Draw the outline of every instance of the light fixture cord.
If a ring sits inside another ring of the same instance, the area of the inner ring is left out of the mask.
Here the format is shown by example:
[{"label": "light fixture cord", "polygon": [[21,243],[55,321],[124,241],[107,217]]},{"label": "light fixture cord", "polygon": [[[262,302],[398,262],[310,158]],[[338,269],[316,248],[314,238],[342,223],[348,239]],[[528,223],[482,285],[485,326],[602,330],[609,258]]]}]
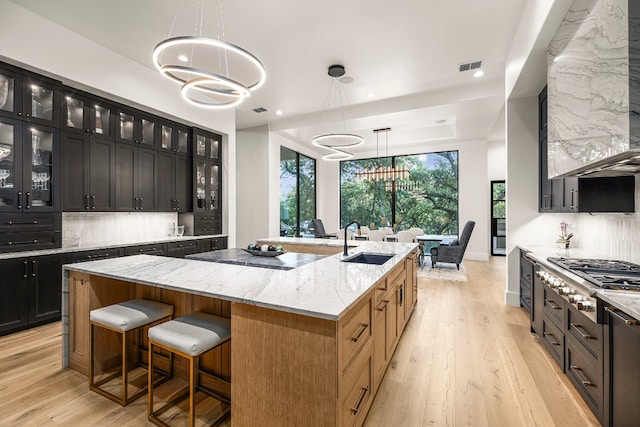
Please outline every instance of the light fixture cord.
[{"label": "light fixture cord", "polygon": [[246,15],[242,1],[238,0],[238,3],[240,7],[240,11],[245,25],[245,27],[249,35],[250,41],[253,48],[254,52],[258,57],[260,56],[256,45],[248,24],[248,22],[246,18]]},{"label": "light fixture cord", "polygon": [[[177,18],[180,9],[180,5],[179,3],[174,14],[167,37],[166,36],[167,39],[171,38],[171,35],[173,31]],[[160,55],[159,60],[161,61],[164,55],[164,49]]]},{"label": "light fixture cord", "polygon": [[[223,10],[222,0],[218,0],[218,39],[222,41],[226,41],[226,37],[225,32]],[[220,51],[223,51],[224,61],[224,65],[225,65],[224,69],[226,73],[226,77],[230,76],[228,64],[228,58],[226,49],[219,49],[219,57],[220,68],[222,71],[222,59],[220,53]]]}]

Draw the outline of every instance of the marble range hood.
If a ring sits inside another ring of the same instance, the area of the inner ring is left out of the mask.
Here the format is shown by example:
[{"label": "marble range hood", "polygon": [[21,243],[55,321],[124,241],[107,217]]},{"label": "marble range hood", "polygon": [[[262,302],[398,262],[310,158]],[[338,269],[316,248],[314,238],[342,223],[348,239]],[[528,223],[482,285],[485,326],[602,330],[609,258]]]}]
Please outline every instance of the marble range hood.
[{"label": "marble range hood", "polygon": [[640,0],[575,0],[549,45],[547,66],[548,122],[548,162],[549,178],[565,176],[616,176],[640,173]]}]

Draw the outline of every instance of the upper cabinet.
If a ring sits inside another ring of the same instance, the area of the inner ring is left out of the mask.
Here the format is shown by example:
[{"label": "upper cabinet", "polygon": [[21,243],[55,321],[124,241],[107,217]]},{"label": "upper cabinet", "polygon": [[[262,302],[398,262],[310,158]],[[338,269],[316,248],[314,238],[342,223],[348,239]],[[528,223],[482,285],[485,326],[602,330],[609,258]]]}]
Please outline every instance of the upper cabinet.
[{"label": "upper cabinet", "polygon": [[190,154],[190,133],[188,127],[177,123],[164,120],[161,120],[160,125],[160,149],[170,151],[180,154]]},{"label": "upper cabinet", "polygon": [[574,1],[553,38],[548,49],[547,71],[549,116],[548,125],[548,159],[549,177],[566,176],[598,176],[629,175],[640,171],[640,80],[640,25],[640,1],[622,0],[595,0],[587,2]]},{"label": "upper cabinet", "polygon": [[213,133],[194,128],[193,130],[194,148],[194,152],[197,157],[215,160],[219,162],[220,161],[221,145],[221,136]]},{"label": "upper cabinet", "polygon": [[136,144],[150,148],[157,148],[157,129],[157,117],[134,110],[118,108],[116,111],[116,127],[115,132],[117,141],[120,142]]},{"label": "upper cabinet", "polygon": [[60,106],[61,86],[60,82],[30,73],[4,64],[0,64],[0,116],[9,117],[33,123],[46,125],[54,127],[60,127]]},{"label": "upper cabinet", "polygon": [[63,105],[62,110],[62,128],[67,131],[99,136],[105,139],[111,140],[115,139],[114,129],[115,125],[115,114],[113,105],[102,99],[70,89],[64,91]]},{"label": "upper cabinet", "polygon": [[54,212],[60,210],[59,178],[60,158],[60,129],[34,124],[25,123],[18,120],[0,117],[0,212]]}]

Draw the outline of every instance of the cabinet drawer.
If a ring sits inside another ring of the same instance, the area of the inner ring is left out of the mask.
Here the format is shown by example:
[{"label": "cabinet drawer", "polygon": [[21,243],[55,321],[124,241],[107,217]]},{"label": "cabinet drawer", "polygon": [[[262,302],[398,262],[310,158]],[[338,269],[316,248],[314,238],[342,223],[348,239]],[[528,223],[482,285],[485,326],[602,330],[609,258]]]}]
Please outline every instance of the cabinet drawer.
[{"label": "cabinet drawer", "polygon": [[542,327],[542,335],[544,343],[558,363],[560,367],[564,369],[564,336],[561,330],[550,321],[547,316],[543,316]]},{"label": "cabinet drawer", "polygon": [[167,243],[167,255],[171,257],[178,257],[182,258],[187,255],[201,252],[200,251],[199,246],[199,242],[196,240],[188,240],[190,241],[171,242]]},{"label": "cabinet drawer", "polygon": [[573,341],[583,346],[585,351],[589,353],[593,359],[592,363],[598,366],[602,363],[603,357],[603,324],[594,323],[583,314],[570,305],[567,311],[567,327],[565,334],[572,337]]},{"label": "cabinet drawer", "polygon": [[196,221],[194,225],[194,235],[206,235],[219,234],[221,233],[222,225],[220,221],[216,220],[209,220],[205,221]]},{"label": "cabinet drawer", "polygon": [[372,401],[372,359],[370,355],[353,366],[353,371],[349,373],[349,377],[345,383],[344,392],[340,394],[339,405],[339,426],[357,426],[362,425]]},{"label": "cabinet drawer", "polygon": [[39,231],[61,231],[61,213],[44,213],[42,214],[0,214],[0,232]]},{"label": "cabinet drawer", "polygon": [[567,339],[566,344],[566,374],[600,421],[603,420],[604,385],[604,380],[602,372],[590,363],[590,356],[585,355],[578,345],[573,343],[572,339]]},{"label": "cabinet drawer", "polygon": [[355,357],[369,340],[372,334],[372,306],[371,308],[372,298],[368,297],[351,310],[347,317],[339,322],[339,355],[341,373],[345,374],[351,363]]},{"label": "cabinet drawer", "polygon": [[525,282],[530,285],[532,283],[533,271],[533,264],[526,257],[526,252],[521,251],[520,264],[520,280]]},{"label": "cabinet drawer", "polygon": [[166,254],[166,249],[165,244],[159,243],[161,244],[138,245],[140,246],[124,247],[124,255],[137,255],[142,254],[155,255],[159,255],[161,256]]},{"label": "cabinet drawer", "polygon": [[123,256],[124,252],[123,248],[113,248],[109,249],[104,249],[70,253],[67,257],[66,263],[71,263],[88,261],[92,261],[102,259],[114,258],[118,257]]},{"label": "cabinet drawer", "polygon": [[562,329],[564,313],[564,299],[558,294],[552,290],[545,286],[544,289],[543,312],[558,326]]},{"label": "cabinet drawer", "polygon": [[39,231],[37,232],[20,232],[0,233],[0,253],[50,249],[61,248],[61,233],[58,231]]},{"label": "cabinet drawer", "polygon": [[375,298],[378,303],[387,292],[389,288],[387,278],[383,278],[383,279],[377,282],[375,286]]}]

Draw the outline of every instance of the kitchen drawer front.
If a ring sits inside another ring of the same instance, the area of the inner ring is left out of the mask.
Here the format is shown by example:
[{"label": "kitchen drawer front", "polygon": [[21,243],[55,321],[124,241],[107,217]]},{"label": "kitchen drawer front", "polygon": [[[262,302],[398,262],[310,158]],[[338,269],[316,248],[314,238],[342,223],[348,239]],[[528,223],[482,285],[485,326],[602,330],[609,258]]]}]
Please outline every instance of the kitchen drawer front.
[{"label": "kitchen drawer front", "polygon": [[542,335],[543,341],[550,352],[561,368],[564,370],[564,352],[565,340],[562,331],[545,315],[542,322]]},{"label": "kitchen drawer front", "polygon": [[61,233],[58,231],[39,231],[37,232],[10,232],[0,233],[0,253],[26,251],[53,249],[61,247]]},{"label": "kitchen drawer front", "polygon": [[520,283],[520,302],[522,307],[524,307],[529,313],[531,310],[531,287],[525,282],[521,280]]},{"label": "kitchen drawer front", "polygon": [[119,257],[124,255],[124,251],[123,248],[111,248],[107,249],[104,249],[76,252],[68,254],[65,263],[72,263],[79,262],[92,261],[102,259],[114,258]]},{"label": "kitchen drawer front", "polygon": [[217,220],[210,220],[204,221],[200,220],[196,220],[194,224],[194,235],[196,236],[201,235],[205,235],[220,234],[222,227],[221,221]]},{"label": "kitchen drawer front", "polygon": [[182,258],[189,254],[200,253],[199,242],[196,240],[189,240],[191,241],[171,242],[167,243],[167,255],[170,257],[178,257]]},{"label": "kitchen drawer front", "polygon": [[564,299],[558,294],[546,286],[544,288],[544,302],[543,311],[549,318],[553,320],[556,325],[562,329],[564,324],[563,320],[564,316]]},{"label": "kitchen drawer front", "polygon": [[386,294],[389,289],[389,280],[386,278],[384,278],[380,280],[375,284],[375,296],[376,302],[377,302],[381,301]]},{"label": "kitchen drawer front", "polygon": [[61,213],[42,213],[40,214],[0,214],[0,233],[10,232],[33,231],[61,231]]},{"label": "kitchen drawer front", "polygon": [[372,358],[370,354],[363,358],[359,357],[353,367],[345,381],[339,399],[339,412],[338,417],[340,426],[361,426],[364,422],[368,410],[373,400]]},{"label": "kitchen drawer front", "polygon": [[372,335],[372,302],[371,293],[367,298],[356,305],[349,313],[345,319],[341,319],[338,326],[339,346],[338,353],[339,351],[340,372],[346,375],[351,363],[370,339]]},{"label": "kitchen drawer front", "polygon": [[594,360],[590,362],[596,366],[601,366],[603,358],[603,325],[595,323],[572,306],[567,309],[567,327],[565,334],[573,339],[573,341],[583,346],[584,350],[588,352]]},{"label": "kitchen drawer front", "polygon": [[569,337],[566,341],[566,374],[582,396],[584,400],[595,414],[599,421],[603,422],[604,406],[604,377],[601,369],[596,368],[591,364],[592,358],[588,355],[584,354],[579,345],[574,343]]},{"label": "kitchen drawer front", "polygon": [[520,253],[521,254],[520,259],[520,278],[521,282],[524,281],[528,284],[531,285],[533,278],[533,263],[526,258],[526,252],[521,250]]},{"label": "kitchen drawer front", "polygon": [[153,244],[133,246],[124,248],[124,256],[133,255],[145,254],[152,255],[157,255],[161,256],[167,253],[166,246],[165,243]]}]

